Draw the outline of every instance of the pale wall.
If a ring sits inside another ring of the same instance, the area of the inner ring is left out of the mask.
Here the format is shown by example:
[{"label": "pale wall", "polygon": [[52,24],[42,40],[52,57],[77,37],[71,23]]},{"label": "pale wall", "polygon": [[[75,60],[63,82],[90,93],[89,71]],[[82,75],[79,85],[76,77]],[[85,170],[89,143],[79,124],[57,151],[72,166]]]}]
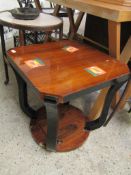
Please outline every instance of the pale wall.
[{"label": "pale wall", "polygon": [[6,10],[14,8],[18,6],[17,0],[0,0],[0,11],[5,10]]}]

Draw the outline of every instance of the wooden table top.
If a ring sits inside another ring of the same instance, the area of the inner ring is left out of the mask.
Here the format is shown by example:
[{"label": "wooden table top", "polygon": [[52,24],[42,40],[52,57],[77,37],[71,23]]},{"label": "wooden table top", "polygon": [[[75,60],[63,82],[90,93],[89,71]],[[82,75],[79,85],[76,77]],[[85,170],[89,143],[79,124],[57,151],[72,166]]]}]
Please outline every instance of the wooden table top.
[{"label": "wooden table top", "polygon": [[75,94],[93,87],[98,86],[104,83],[107,83],[115,79],[120,78],[127,77],[129,74],[129,70],[126,64],[122,63],[99,51],[89,46],[77,43],[76,41],[69,41],[65,40],[65,41],[52,42],[44,44],[38,45],[23,46],[13,49],[9,50],[7,54],[9,62],[15,67],[15,69],[19,70],[20,74],[28,81],[39,91],[42,96],[48,95],[51,96],[58,97],[61,102],[62,100],[68,96]]},{"label": "wooden table top", "polygon": [[48,0],[49,2],[53,2],[57,4],[62,5],[66,7],[67,7],[79,10],[79,11],[83,12],[96,16],[113,21],[118,22],[122,22],[131,21],[131,6],[124,6],[120,5],[112,4],[107,3],[95,0]]},{"label": "wooden table top", "polygon": [[57,28],[61,25],[62,25],[62,20],[59,18],[48,14],[40,13],[39,17],[35,18],[37,19],[31,20],[22,20],[16,19],[12,16],[10,12],[4,12],[0,13],[0,24],[6,26],[18,29],[29,30],[41,31],[44,30],[44,31],[49,30],[53,30]]}]

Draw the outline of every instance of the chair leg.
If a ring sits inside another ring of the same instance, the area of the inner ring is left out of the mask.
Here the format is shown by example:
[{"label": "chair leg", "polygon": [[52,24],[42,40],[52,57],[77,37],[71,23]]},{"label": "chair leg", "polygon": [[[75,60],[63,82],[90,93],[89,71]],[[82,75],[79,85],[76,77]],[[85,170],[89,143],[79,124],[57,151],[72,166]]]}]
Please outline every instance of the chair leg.
[{"label": "chair leg", "polygon": [[2,25],[0,25],[0,31],[1,39],[1,43],[3,55],[4,66],[5,74],[5,82],[4,82],[6,86],[9,82],[9,79],[8,66],[5,60],[6,58],[6,49],[4,37],[4,30]]},{"label": "chair leg", "polygon": [[30,107],[28,103],[27,90],[27,85],[26,83],[17,72],[13,69],[14,70],[17,81],[19,94],[19,100],[20,106],[22,110],[25,114],[31,118],[35,118],[36,114],[36,111]]},{"label": "chair leg", "polygon": [[5,85],[8,85],[9,81],[9,79],[8,66],[7,64],[4,59],[4,64],[5,74],[5,78],[6,78],[4,82]]},{"label": "chair leg", "polygon": [[58,16],[61,6],[59,5],[55,5],[54,11],[52,15],[54,16]]},{"label": "chair leg", "polygon": [[59,30],[59,39],[60,41],[63,37],[63,23]]}]

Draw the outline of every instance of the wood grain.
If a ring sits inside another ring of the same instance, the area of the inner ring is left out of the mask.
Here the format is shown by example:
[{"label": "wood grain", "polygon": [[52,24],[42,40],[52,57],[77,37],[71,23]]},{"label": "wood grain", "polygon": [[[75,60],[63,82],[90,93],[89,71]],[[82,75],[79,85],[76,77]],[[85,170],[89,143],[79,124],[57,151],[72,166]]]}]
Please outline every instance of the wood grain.
[{"label": "wood grain", "polygon": [[[85,123],[86,119],[82,112],[78,109],[70,105],[59,105],[59,109],[60,117],[59,122],[58,133],[57,142],[56,151],[61,152],[70,151],[75,149],[81,146],[85,141],[89,135],[89,132],[84,130]],[[32,135],[34,139],[40,146],[45,147],[46,147],[46,142],[47,128],[47,124],[45,108],[41,108],[38,113],[38,115],[37,119],[33,120],[31,120],[30,126]]]},{"label": "wood grain", "polygon": [[96,0],[99,1],[106,2],[106,3],[119,5],[130,6],[131,6],[131,0]]},{"label": "wood grain", "polygon": [[121,29],[121,25],[122,24],[111,21],[108,21],[108,31],[109,47],[109,54],[113,57],[114,57],[119,60],[120,60],[120,45]]},{"label": "wood grain", "polygon": [[[129,75],[129,71],[127,65],[118,61],[103,53],[93,48],[86,45],[83,45],[77,42],[65,40],[64,41],[54,42],[45,44],[25,46],[19,47],[14,49],[16,53],[12,53],[12,49],[8,51],[9,61],[13,60],[17,67],[27,78],[32,84],[41,94],[43,96],[47,95],[56,96],[60,99],[62,99],[67,96],[71,94],[79,92],[96,86],[108,81],[112,81],[112,80],[125,75]],[[86,71],[85,69],[93,66],[97,66],[102,69],[105,73],[99,76],[94,76]],[[45,64],[36,68],[30,68],[26,63],[26,61],[35,59],[37,58],[41,59]],[[65,46],[70,46],[79,49],[72,53],[65,50]]]},{"label": "wood grain", "polygon": [[131,6],[118,5],[109,3],[102,2],[97,0],[98,1],[94,0],[48,0],[49,2],[53,2],[57,4],[62,5],[66,7],[74,9],[78,9],[79,11],[83,12],[96,16],[113,21],[118,22],[131,21]]}]

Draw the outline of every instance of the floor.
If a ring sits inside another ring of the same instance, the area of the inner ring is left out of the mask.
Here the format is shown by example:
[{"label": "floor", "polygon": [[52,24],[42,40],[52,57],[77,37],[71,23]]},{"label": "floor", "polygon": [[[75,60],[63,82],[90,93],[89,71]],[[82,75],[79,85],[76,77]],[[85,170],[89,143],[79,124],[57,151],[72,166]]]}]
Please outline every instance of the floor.
[{"label": "floor", "polygon": [[[131,114],[127,113],[128,106],[122,111],[116,113],[114,117],[106,128],[103,127],[98,130],[91,132],[88,140],[79,149],[66,153],[51,153],[46,151],[37,145],[32,138],[30,133],[29,126],[30,119],[22,112],[19,106],[18,100],[17,87],[16,81],[13,72],[9,68],[11,80],[8,86],[4,86],[4,73],[2,61],[0,60],[0,124],[0,175],[67,175],[131,175]],[[90,106],[91,102],[91,97],[95,98],[93,94],[71,102],[71,103],[86,111],[85,106]],[[30,100],[32,103],[37,100],[30,91]],[[7,42],[8,48],[12,47],[12,43],[10,39],[5,42]],[[32,105],[38,105],[37,102]],[[1,49],[0,51],[0,59],[1,57]]]}]

